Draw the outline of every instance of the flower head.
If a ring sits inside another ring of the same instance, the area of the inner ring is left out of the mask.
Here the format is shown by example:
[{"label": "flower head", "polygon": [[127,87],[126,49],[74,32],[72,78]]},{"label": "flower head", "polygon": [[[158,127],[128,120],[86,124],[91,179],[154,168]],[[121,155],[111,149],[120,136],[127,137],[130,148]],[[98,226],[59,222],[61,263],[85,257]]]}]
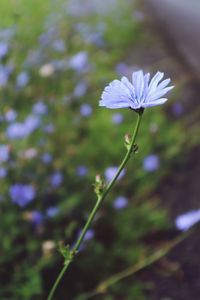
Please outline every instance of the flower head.
[{"label": "flower head", "polygon": [[12,202],[16,204],[21,207],[25,207],[26,206],[34,199],[36,195],[36,191],[34,187],[31,185],[27,185],[18,183],[13,185],[12,185],[9,190],[9,192]]},{"label": "flower head", "polygon": [[175,221],[176,228],[182,231],[187,231],[189,229],[198,222],[200,221],[200,209],[196,210],[190,211],[178,216]]},{"label": "flower head", "polygon": [[169,78],[162,81],[165,73],[157,72],[149,83],[150,73],[144,74],[142,70],[132,73],[132,84],[126,77],[122,77],[121,80],[116,80],[112,81],[109,85],[105,87],[100,100],[99,105],[102,106],[113,109],[118,108],[130,108],[135,110],[148,107],[162,104],[167,101],[167,98],[163,98],[164,95],[174,87],[167,85],[171,82]]}]

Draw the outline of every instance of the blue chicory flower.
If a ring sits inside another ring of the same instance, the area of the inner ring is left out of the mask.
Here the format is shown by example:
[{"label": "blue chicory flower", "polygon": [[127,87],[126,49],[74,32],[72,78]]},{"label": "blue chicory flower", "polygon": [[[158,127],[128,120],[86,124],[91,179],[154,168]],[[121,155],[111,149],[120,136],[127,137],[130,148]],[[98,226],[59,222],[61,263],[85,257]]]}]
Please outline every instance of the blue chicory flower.
[{"label": "blue chicory flower", "polygon": [[17,184],[12,185],[9,190],[9,192],[12,202],[16,204],[21,207],[25,207],[27,205],[35,198],[36,192],[35,188],[31,185],[29,185],[17,183]]},{"label": "blue chicory flower", "polygon": [[5,178],[7,174],[7,169],[3,167],[0,167],[0,178]]},{"label": "blue chicory flower", "polygon": [[30,215],[30,220],[33,225],[38,226],[42,224],[43,222],[43,215],[40,211],[36,210],[35,210],[31,212]]},{"label": "blue chicory flower", "polygon": [[88,56],[87,52],[82,51],[76,54],[71,58],[69,62],[69,66],[73,69],[78,72],[82,72],[86,70],[87,70],[88,66]]},{"label": "blue chicory flower", "polygon": [[10,109],[6,112],[4,116],[6,121],[9,123],[15,121],[15,120],[17,116],[17,112],[13,109],[12,108]]},{"label": "blue chicory flower", "polygon": [[25,127],[23,123],[17,122],[15,123],[13,123],[8,126],[6,130],[6,134],[7,138],[11,140],[18,139],[22,139],[26,137],[27,136],[27,132]]},{"label": "blue chicory flower", "polygon": [[124,116],[123,115],[119,113],[115,113],[114,115],[113,113],[112,119],[112,123],[117,124],[121,124],[123,122]]},{"label": "blue chicory flower", "polygon": [[63,180],[63,174],[61,172],[57,171],[55,172],[51,175],[50,181],[52,186],[52,187],[57,188],[62,184]]},{"label": "blue chicory flower", "polygon": [[[116,166],[110,166],[112,167],[108,167],[105,171],[104,176],[105,174],[105,178],[107,182],[110,182],[116,174],[118,170],[118,167]],[[116,180],[118,180],[122,179],[125,174],[125,169],[123,169],[118,177],[118,179]]]},{"label": "blue chicory flower", "polygon": [[170,82],[169,78],[162,81],[165,73],[157,72],[149,83],[150,73],[145,74],[141,70],[132,73],[132,84],[126,77],[122,77],[121,80],[115,80],[111,82],[108,86],[106,86],[102,94],[101,99],[99,103],[100,106],[104,106],[111,109],[122,108],[130,108],[134,110],[158,105],[162,104],[168,100],[162,97],[173,88],[173,86],[167,87]]},{"label": "blue chicory flower", "polygon": [[47,208],[46,212],[46,216],[50,218],[55,217],[59,212],[59,208],[55,207],[50,207],[48,208]]},{"label": "blue chicory flower", "polygon": [[92,113],[92,107],[88,104],[82,104],[80,108],[80,113],[83,117],[87,117],[91,115]]},{"label": "blue chicory flower", "polygon": [[123,208],[127,207],[128,203],[128,199],[123,196],[119,196],[114,200],[113,205],[113,207],[117,210],[123,209]]},{"label": "blue chicory flower", "polygon": [[8,161],[10,153],[10,149],[8,145],[0,145],[0,163],[2,163]]},{"label": "blue chicory flower", "polygon": [[16,85],[18,88],[22,88],[26,86],[28,83],[30,78],[29,74],[25,71],[24,71],[20,73],[19,73],[16,79]]},{"label": "blue chicory flower", "polygon": [[158,156],[154,154],[152,154],[148,155],[148,156],[144,158],[143,162],[143,166],[144,170],[149,171],[147,172],[152,172],[157,170],[159,168],[160,164],[160,160]]},{"label": "blue chicory flower", "polygon": [[34,114],[44,115],[47,114],[48,110],[47,106],[46,105],[46,104],[41,101],[38,102],[33,105],[33,109],[32,110]]},{"label": "blue chicory flower", "polygon": [[8,52],[9,48],[8,44],[4,42],[0,42],[0,60],[6,56]]},{"label": "blue chicory flower", "polygon": [[187,231],[189,229],[198,222],[200,221],[200,209],[196,210],[190,211],[178,216],[175,221],[176,228],[179,230],[183,231]]},{"label": "blue chicory flower", "polygon": [[53,158],[51,154],[47,152],[45,153],[41,156],[41,160],[44,164],[48,164],[52,162]]},{"label": "blue chicory flower", "polygon": [[78,176],[82,177],[86,176],[88,172],[88,168],[85,166],[81,165],[77,167],[76,172]]}]

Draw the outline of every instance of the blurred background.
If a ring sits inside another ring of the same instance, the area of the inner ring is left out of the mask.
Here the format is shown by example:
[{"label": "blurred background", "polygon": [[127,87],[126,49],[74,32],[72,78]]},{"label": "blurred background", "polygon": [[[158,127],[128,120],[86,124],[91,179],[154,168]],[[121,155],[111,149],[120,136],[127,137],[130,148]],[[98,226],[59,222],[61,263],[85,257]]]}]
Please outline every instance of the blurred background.
[{"label": "blurred background", "polygon": [[136,119],[136,113],[125,109],[111,111],[98,106],[102,91],[107,84],[114,79],[124,76],[130,77],[133,71],[140,69],[153,74],[159,70],[165,72],[165,77],[170,77],[175,86],[165,106],[146,109],[138,139],[139,150],[137,155],[131,160],[95,218],[92,228],[88,231],[79,254],[58,288],[55,299],[63,300],[67,299],[142,300],[198,300],[200,289],[200,272],[198,223],[189,235],[180,242],[179,236],[200,220],[199,186],[200,158],[199,135],[200,122],[199,97],[200,41],[199,36],[200,10],[197,1],[190,1],[190,9],[186,0],[147,1],[121,0],[51,0],[47,1],[31,0],[1,0],[0,9],[0,187],[0,300],[45,299],[63,264],[63,258],[58,249],[60,244],[74,244],[96,200],[93,190],[95,174],[102,174],[107,182],[112,178],[125,152],[124,135],[132,132]]}]

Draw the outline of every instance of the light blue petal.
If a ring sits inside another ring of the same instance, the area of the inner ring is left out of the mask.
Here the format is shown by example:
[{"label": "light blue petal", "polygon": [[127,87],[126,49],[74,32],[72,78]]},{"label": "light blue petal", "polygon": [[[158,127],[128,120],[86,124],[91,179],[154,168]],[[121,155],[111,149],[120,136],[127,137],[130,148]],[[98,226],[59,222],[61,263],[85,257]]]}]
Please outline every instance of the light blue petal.
[{"label": "light blue petal", "polygon": [[149,86],[148,91],[148,95],[149,95],[154,92],[157,87],[158,84],[161,79],[163,78],[164,74],[165,73],[157,72],[151,80]]},{"label": "light blue petal", "polygon": [[146,101],[144,102],[149,102],[154,101],[162,97],[163,96],[175,86],[170,86],[172,87],[167,87],[161,90],[155,90],[155,92],[150,95],[148,95]]},{"label": "light blue petal", "polygon": [[100,106],[105,106],[109,108],[119,108],[130,107],[130,103],[131,95],[130,91],[123,83],[118,80],[115,80],[108,85],[110,86],[105,87],[101,97],[101,101],[99,103]]},{"label": "light blue petal", "polygon": [[128,79],[124,76],[124,77],[121,78],[121,82],[128,88],[131,94],[133,99],[135,99],[135,91],[134,87]]},{"label": "light blue petal", "polygon": [[150,77],[150,73],[146,73],[148,74],[145,74],[144,79],[144,88],[142,98],[142,102],[145,101],[148,91],[148,85]]},{"label": "light blue petal", "polygon": [[159,84],[158,83],[157,89],[163,89],[171,82],[171,78],[170,80],[169,78],[164,80]]},{"label": "light blue petal", "polygon": [[160,105],[166,102],[167,100],[167,98],[162,98],[155,101],[151,102],[146,102],[142,104],[142,107],[145,108],[155,106]]},{"label": "light blue petal", "polygon": [[132,81],[135,91],[136,100],[139,104],[139,100],[140,101],[143,94],[144,88],[144,76],[143,71],[139,70],[141,71],[133,72],[132,77]]}]

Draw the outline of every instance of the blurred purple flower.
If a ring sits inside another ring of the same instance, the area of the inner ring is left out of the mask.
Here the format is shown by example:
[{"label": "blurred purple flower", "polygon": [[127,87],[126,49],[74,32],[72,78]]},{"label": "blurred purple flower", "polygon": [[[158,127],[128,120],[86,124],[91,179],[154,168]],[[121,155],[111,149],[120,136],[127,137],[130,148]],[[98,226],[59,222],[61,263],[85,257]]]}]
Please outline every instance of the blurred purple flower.
[{"label": "blurred purple flower", "polygon": [[87,52],[82,51],[76,54],[71,58],[69,62],[69,66],[73,69],[78,72],[82,72],[86,70],[87,70],[88,66],[88,56]]},{"label": "blurred purple flower", "polygon": [[12,140],[15,139],[21,139],[26,137],[27,135],[27,131],[23,123],[15,122],[17,123],[13,123],[8,126],[6,130],[6,134],[7,138]]},{"label": "blurred purple flower", "polygon": [[[112,167],[108,167],[105,171],[104,176],[105,174],[105,178],[107,182],[110,182],[116,174],[118,169],[118,167],[114,166],[110,166]],[[125,169],[123,169],[119,176],[117,180],[118,180],[122,179],[125,174]]]},{"label": "blurred purple flower", "polygon": [[25,207],[26,206],[34,199],[36,195],[36,191],[34,187],[32,185],[28,185],[22,184],[17,183],[17,184],[12,185],[9,190],[9,192],[12,202],[16,204],[21,207]]},{"label": "blurred purple flower", "polygon": [[83,117],[87,117],[91,115],[92,113],[92,107],[88,104],[82,104],[80,108],[80,113]]},{"label": "blurred purple flower", "polygon": [[48,164],[52,162],[53,158],[51,154],[49,153],[44,153],[41,157],[42,162],[46,164]]},{"label": "blurred purple flower", "polygon": [[9,109],[5,114],[5,120],[9,123],[15,121],[15,120],[17,116],[17,114],[15,110],[13,109]]},{"label": "blurred purple flower", "polygon": [[86,233],[84,239],[85,243],[86,241],[90,241],[92,238],[93,240],[93,238],[95,234],[95,233],[93,229],[89,229]]},{"label": "blurred purple flower", "polygon": [[55,207],[50,207],[46,209],[46,216],[50,218],[54,217],[54,216],[58,215],[59,211],[59,208]]},{"label": "blurred purple flower", "polygon": [[30,78],[28,73],[26,71],[22,71],[24,72],[19,73],[16,79],[16,84],[17,88],[21,88],[25,87],[28,83]]},{"label": "blurred purple flower", "polygon": [[44,132],[45,132],[49,134],[54,132],[55,131],[55,127],[52,123],[48,123],[50,124],[45,125],[44,130],[43,128]]},{"label": "blurred purple flower", "polygon": [[66,49],[64,41],[60,39],[56,39],[58,40],[54,40],[52,43],[52,45],[53,49],[57,51],[58,52],[64,52]]},{"label": "blurred purple flower", "polygon": [[61,172],[59,171],[57,171],[53,173],[50,178],[51,185],[55,188],[59,187],[62,183],[63,181],[63,176]]},{"label": "blurred purple flower", "polygon": [[123,208],[127,207],[128,203],[128,199],[123,196],[119,196],[114,200],[113,205],[113,207],[117,210],[123,209]]},{"label": "blurred purple flower", "polygon": [[84,96],[87,90],[88,86],[88,84],[84,81],[80,81],[76,86],[74,90],[73,95],[78,98],[79,97],[80,97]]},{"label": "blurred purple flower", "polygon": [[6,56],[8,52],[9,48],[8,44],[4,42],[0,42],[0,60]]},{"label": "blurred purple flower", "polygon": [[182,103],[178,102],[174,103],[173,102],[171,109],[172,107],[172,110],[173,114],[177,117],[181,115],[183,112],[183,107]]},{"label": "blurred purple flower", "polygon": [[167,87],[170,82],[170,79],[167,79],[161,82],[159,82],[163,79],[164,73],[158,72],[154,75],[149,84],[150,75],[148,72],[145,76],[142,70],[132,73],[132,84],[125,76],[120,80],[115,80],[111,82],[108,86],[106,86],[102,94],[101,99],[99,103],[100,106],[104,106],[111,109],[122,108],[130,108],[135,110],[137,109],[149,107],[162,104],[167,101],[167,98],[162,98],[165,94],[173,88],[173,86]]},{"label": "blurred purple flower", "polygon": [[32,113],[33,112],[35,114],[44,115],[48,113],[48,109],[46,105],[47,104],[45,104],[41,101],[38,102],[33,105]]},{"label": "blurred purple flower", "polygon": [[33,225],[38,226],[42,224],[43,222],[43,215],[40,211],[36,210],[35,210],[31,212],[30,215],[30,220]]},{"label": "blurred purple flower", "polygon": [[155,171],[159,168],[160,164],[160,160],[158,156],[154,154],[152,154],[144,158],[143,163],[143,167],[146,171],[151,172]]},{"label": "blurred purple flower", "polygon": [[120,76],[127,73],[128,68],[127,64],[123,63],[120,63],[116,65],[116,70],[117,72]]},{"label": "blurred purple flower", "polygon": [[10,150],[8,145],[0,145],[0,163],[2,163],[8,161],[10,153]]},{"label": "blurred purple flower", "polygon": [[7,176],[7,169],[3,167],[0,167],[0,178],[3,178]]},{"label": "blurred purple flower", "polygon": [[23,153],[23,158],[28,159],[32,159],[37,156],[38,152],[37,149],[33,148],[30,148],[26,149]]},{"label": "blurred purple flower", "polygon": [[121,124],[122,123],[124,118],[122,114],[120,113],[115,113],[114,115],[113,113],[112,119],[112,123],[117,124]]},{"label": "blurred purple flower", "polygon": [[29,115],[25,120],[24,125],[26,129],[27,133],[27,135],[33,132],[34,131],[40,126],[41,122],[40,118],[37,116],[33,115]]},{"label": "blurred purple flower", "polygon": [[176,228],[182,231],[187,231],[189,229],[198,222],[200,221],[200,209],[196,210],[190,211],[181,215],[176,218],[175,222]]},{"label": "blurred purple flower", "polygon": [[0,87],[5,87],[7,84],[9,77],[10,74],[12,70],[9,66],[6,66],[0,65]]},{"label": "blurred purple flower", "polygon": [[86,176],[88,172],[88,168],[85,166],[78,166],[76,170],[77,175],[81,177]]}]

